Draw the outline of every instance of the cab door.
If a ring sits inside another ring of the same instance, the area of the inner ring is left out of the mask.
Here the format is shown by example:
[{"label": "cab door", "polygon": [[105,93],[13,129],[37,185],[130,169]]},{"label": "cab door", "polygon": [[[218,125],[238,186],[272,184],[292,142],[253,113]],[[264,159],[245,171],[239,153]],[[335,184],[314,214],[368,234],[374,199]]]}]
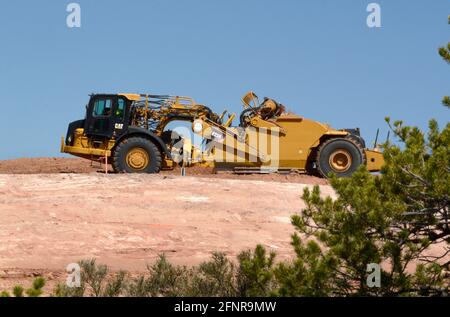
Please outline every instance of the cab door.
[{"label": "cab door", "polygon": [[119,137],[126,132],[128,128],[129,108],[129,101],[123,97],[119,96],[118,96],[115,103],[114,110],[114,114],[112,119],[113,123],[113,136],[118,137]]},{"label": "cab door", "polygon": [[128,125],[129,107],[127,99],[120,96],[110,95],[97,95],[92,97],[89,105],[87,111],[85,127],[86,135],[104,138],[110,138],[119,136],[126,132]]},{"label": "cab door", "polygon": [[92,97],[90,101],[89,105],[87,109],[86,120],[85,126],[86,134],[92,136],[107,137],[111,137],[113,132],[112,119],[111,121],[113,110],[114,100],[114,96],[101,96],[97,95]]}]

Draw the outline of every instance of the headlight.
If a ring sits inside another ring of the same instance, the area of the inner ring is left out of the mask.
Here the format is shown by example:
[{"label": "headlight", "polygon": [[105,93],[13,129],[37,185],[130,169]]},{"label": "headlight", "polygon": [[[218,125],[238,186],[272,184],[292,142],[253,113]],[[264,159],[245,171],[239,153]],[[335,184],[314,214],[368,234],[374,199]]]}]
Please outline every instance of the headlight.
[{"label": "headlight", "polygon": [[203,130],[203,122],[200,120],[196,120],[195,122],[194,120],[193,127],[193,131],[196,133],[201,133]]}]

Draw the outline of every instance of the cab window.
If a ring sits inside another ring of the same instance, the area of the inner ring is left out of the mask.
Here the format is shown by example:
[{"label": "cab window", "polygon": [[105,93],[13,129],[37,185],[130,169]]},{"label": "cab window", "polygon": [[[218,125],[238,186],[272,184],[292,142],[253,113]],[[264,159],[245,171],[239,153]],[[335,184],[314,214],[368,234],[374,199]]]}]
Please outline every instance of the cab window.
[{"label": "cab window", "polygon": [[110,116],[111,112],[112,104],[112,100],[110,99],[97,99],[94,104],[93,115],[95,117],[101,117]]},{"label": "cab window", "polygon": [[120,118],[122,119],[124,118],[125,110],[125,100],[119,98],[116,112],[116,118]]}]

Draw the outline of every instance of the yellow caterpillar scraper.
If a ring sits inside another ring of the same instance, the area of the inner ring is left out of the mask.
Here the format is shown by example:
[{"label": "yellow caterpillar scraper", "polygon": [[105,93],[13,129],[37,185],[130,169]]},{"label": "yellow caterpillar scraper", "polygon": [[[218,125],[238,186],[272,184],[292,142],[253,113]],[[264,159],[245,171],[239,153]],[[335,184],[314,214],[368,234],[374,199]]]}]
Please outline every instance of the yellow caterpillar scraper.
[{"label": "yellow caterpillar scraper", "polygon": [[[239,126],[232,126],[234,113],[225,121],[226,111],[221,115],[187,97],[158,95],[118,94],[97,94],[91,95],[84,120],[75,121],[69,124],[67,135],[61,142],[61,152],[93,160],[108,159],[116,172],[137,173],[157,173],[162,169],[171,169],[177,164],[185,166],[193,165],[212,166],[218,169],[232,170],[238,173],[252,173],[286,171],[294,170],[320,174],[325,177],[333,173],[341,177],[350,176],[360,165],[365,164],[369,171],[379,171],[384,162],[382,153],[376,149],[368,149],[358,129],[334,129],[325,124],[293,114],[285,113],[284,106],[272,99],[266,98],[261,102],[252,91],[242,98],[244,109],[239,118]],[[201,149],[189,139],[180,137],[176,132],[167,129],[168,124],[174,121],[191,122],[193,132],[204,140],[203,145]]]}]

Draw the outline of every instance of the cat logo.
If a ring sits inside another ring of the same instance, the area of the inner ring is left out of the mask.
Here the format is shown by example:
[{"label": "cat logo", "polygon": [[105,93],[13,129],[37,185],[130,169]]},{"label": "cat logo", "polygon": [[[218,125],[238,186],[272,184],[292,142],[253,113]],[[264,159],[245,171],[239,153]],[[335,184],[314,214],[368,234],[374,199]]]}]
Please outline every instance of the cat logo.
[{"label": "cat logo", "polygon": [[123,129],[123,123],[116,123],[115,125],[115,129]]}]

